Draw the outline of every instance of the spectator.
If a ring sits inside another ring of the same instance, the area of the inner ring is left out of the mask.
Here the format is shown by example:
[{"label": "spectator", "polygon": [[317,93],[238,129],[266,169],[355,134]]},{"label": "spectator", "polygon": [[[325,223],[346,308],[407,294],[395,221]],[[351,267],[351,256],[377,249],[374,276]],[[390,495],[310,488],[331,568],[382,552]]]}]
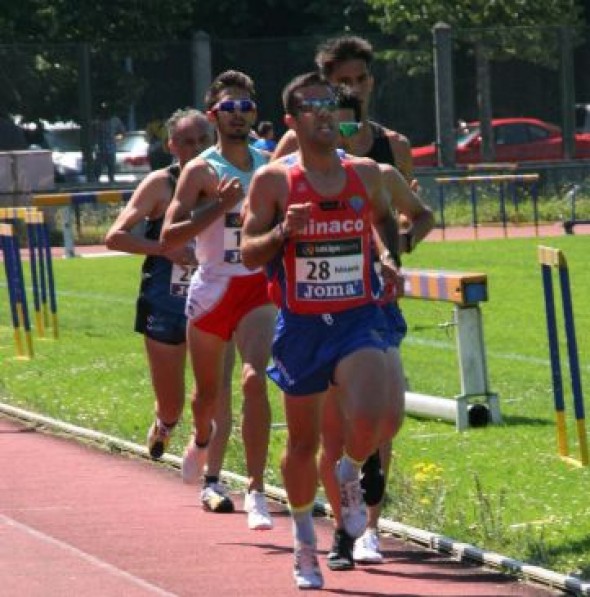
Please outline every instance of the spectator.
[{"label": "spectator", "polygon": [[270,121],[261,121],[257,128],[258,139],[253,144],[253,148],[261,149],[272,153],[276,147],[274,127],[273,123]]},{"label": "spectator", "polygon": [[166,127],[161,119],[155,117],[147,124],[146,129],[149,144],[148,153],[148,157],[151,170],[157,170],[171,165],[174,157],[167,149],[168,143],[168,137]]},{"label": "spectator", "polygon": [[120,118],[111,114],[110,107],[105,102],[101,103],[98,117],[93,124],[93,130],[95,149],[95,171],[96,179],[100,180],[104,166],[106,165],[109,182],[114,182],[115,175],[116,153],[116,140],[117,136],[125,132],[125,128]]},{"label": "spectator", "polygon": [[0,112],[0,150],[3,151],[26,150],[28,146],[24,132],[12,119],[9,115],[3,112]]}]

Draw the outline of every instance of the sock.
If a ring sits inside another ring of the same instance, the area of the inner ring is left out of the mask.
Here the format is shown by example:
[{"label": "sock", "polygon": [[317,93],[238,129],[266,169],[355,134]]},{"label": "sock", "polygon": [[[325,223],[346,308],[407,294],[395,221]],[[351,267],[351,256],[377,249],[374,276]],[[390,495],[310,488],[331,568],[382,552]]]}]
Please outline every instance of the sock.
[{"label": "sock", "polygon": [[210,485],[217,484],[220,478],[216,475],[205,475],[204,478],[204,482],[205,486]]},{"label": "sock", "polygon": [[350,456],[345,453],[340,460],[338,465],[337,474],[340,481],[353,481],[359,479],[360,472],[363,462],[359,462],[350,458]]},{"label": "sock", "polygon": [[313,504],[299,508],[290,508],[293,524],[293,534],[296,541],[311,545],[316,545],[316,539],[313,521]]}]

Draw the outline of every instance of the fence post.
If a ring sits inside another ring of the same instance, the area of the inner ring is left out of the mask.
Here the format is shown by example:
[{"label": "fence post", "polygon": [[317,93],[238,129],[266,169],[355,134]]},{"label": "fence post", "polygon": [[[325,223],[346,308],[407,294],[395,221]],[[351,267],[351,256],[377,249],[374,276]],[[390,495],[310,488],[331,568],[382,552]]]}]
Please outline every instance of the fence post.
[{"label": "fence post", "polygon": [[456,142],[454,134],[454,103],[453,84],[451,27],[445,23],[437,23],[433,28],[434,69],[435,83],[436,123],[436,138],[438,154],[438,165],[445,167],[455,167],[455,156]]},{"label": "fence post", "polygon": [[210,36],[203,31],[198,31],[193,35],[192,44],[192,67],[194,88],[195,92],[194,99],[194,104],[198,109],[203,109],[205,93],[211,82],[211,51]]}]

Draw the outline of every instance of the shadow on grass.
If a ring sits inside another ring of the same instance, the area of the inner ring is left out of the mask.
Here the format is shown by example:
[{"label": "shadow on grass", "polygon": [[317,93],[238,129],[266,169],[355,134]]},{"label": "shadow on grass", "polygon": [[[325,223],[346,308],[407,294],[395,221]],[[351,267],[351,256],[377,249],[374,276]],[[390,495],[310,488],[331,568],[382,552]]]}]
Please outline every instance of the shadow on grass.
[{"label": "shadow on grass", "polygon": [[554,426],[555,422],[551,420],[534,417],[518,416],[511,415],[507,416],[503,415],[503,423],[509,426],[514,425],[540,426],[545,427],[550,426]]}]

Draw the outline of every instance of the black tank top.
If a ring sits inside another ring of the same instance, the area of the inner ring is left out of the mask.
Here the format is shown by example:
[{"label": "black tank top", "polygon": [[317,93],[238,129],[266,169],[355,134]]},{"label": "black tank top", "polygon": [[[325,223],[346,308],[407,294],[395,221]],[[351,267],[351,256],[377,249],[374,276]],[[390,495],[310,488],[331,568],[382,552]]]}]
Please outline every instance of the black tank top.
[{"label": "black tank top", "polygon": [[395,167],[395,157],[392,151],[388,137],[386,135],[384,127],[375,122],[371,121],[369,123],[373,137],[373,143],[369,150],[365,156],[374,160],[378,163],[387,163]]},{"label": "black tank top", "polygon": [[[185,297],[170,295],[170,284],[172,268],[172,262],[163,256],[147,255],[142,266],[142,278],[140,288],[140,296],[164,310],[183,315],[184,309]],[[144,234],[146,239],[155,240],[159,239],[164,219],[164,215],[154,220],[147,220]],[[176,163],[166,168],[172,195],[175,190],[181,167]]]}]

